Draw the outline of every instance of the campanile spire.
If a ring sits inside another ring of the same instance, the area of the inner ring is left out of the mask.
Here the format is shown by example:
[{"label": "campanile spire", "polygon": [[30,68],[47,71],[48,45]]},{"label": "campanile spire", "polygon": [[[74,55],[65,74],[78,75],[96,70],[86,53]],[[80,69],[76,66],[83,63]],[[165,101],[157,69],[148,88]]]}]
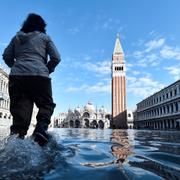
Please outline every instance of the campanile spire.
[{"label": "campanile spire", "polygon": [[115,45],[113,54],[124,54],[123,51],[120,41],[119,33],[117,33],[117,35]]}]

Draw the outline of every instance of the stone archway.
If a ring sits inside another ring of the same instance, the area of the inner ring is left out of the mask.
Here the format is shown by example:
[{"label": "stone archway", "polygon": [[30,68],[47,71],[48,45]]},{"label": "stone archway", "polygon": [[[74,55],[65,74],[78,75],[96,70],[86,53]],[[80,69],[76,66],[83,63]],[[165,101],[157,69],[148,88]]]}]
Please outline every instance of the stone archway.
[{"label": "stone archway", "polygon": [[96,128],[98,128],[98,124],[96,120],[93,120],[91,123],[91,127],[95,129]]},{"label": "stone archway", "polygon": [[80,122],[77,118],[75,121],[75,128],[80,128]]},{"label": "stone archway", "polygon": [[88,118],[90,118],[90,116],[89,112],[84,112],[83,115],[83,117]]},{"label": "stone archway", "polygon": [[98,121],[98,126],[100,129],[104,129],[104,122],[101,120]]},{"label": "stone archway", "polygon": [[84,122],[85,128],[89,128],[90,126],[89,119],[84,119],[85,124]]},{"label": "stone archway", "polygon": [[72,120],[70,120],[70,127],[73,128],[74,126],[74,121]]},{"label": "stone archway", "polygon": [[58,123],[58,119],[56,119],[55,122],[55,127],[58,127],[59,121]]},{"label": "stone archway", "polygon": [[106,114],[105,117],[106,119],[110,120],[111,116],[110,114]]}]

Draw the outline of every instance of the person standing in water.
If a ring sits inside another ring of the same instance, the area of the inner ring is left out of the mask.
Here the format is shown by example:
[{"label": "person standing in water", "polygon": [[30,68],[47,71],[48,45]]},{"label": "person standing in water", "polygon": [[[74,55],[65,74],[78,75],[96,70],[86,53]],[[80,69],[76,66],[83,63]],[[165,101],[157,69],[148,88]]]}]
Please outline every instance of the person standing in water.
[{"label": "person standing in water", "polygon": [[46,34],[46,24],[41,16],[33,13],[31,13],[24,22],[19,32],[14,36],[9,44],[4,51],[3,58],[5,62],[11,69],[9,77],[9,85],[10,107],[10,111],[13,117],[13,123],[9,130],[11,135],[17,134],[19,138],[23,138],[27,133],[31,120],[34,102],[38,108],[38,113],[36,117],[37,121],[36,126],[33,133],[34,141],[38,142],[41,146],[46,144],[49,140],[49,136],[47,132],[48,126],[55,107],[55,103],[53,102],[52,93],[51,79],[48,75],[54,72],[55,68],[61,60],[60,55],[50,36]]}]

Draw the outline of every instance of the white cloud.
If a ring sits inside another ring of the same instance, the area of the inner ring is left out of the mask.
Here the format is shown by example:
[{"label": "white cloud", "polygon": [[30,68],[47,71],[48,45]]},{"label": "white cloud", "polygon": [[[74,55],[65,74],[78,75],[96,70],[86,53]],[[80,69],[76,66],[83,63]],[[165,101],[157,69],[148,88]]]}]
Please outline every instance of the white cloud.
[{"label": "white cloud", "polygon": [[159,48],[163,46],[165,42],[165,39],[163,38],[161,38],[157,40],[152,40],[146,43],[145,46],[148,48],[144,51],[146,52],[150,52],[152,50]]},{"label": "white cloud", "polygon": [[68,31],[73,34],[76,34],[80,32],[80,28],[78,27],[72,27],[74,28],[69,28]]},{"label": "white cloud", "polygon": [[[137,50],[133,53],[133,57],[137,58],[136,65],[142,67],[154,66],[158,66],[161,60],[161,56],[159,52],[159,49],[162,49],[165,45],[165,39],[163,38],[159,38],[161,39],[154,39],[147,42],[145,44],[143,48],[145,49],[143,50]],[[155,50],[157,51],[152,51]]]},{"label": "white cloud", "polygon": [[[126,29],[126,25],[122,26],[121,27],[121,23],[119,19],[112,18],[107,16],[107,15],[102,14],[98,14],[95,20],[94,28],[92,28],[96,31],[100,30],[100,31],[104,30],[106,31],[110,31],[114,29],[115,30],[118,32],[122,32],[124,29],[125,27]],[[122,39],[122,36],[121,37]]]},{"label": "white cloud", "polygon": [[111,91],[111,84],[110,82],[106,83],[98,82],[100,83],[98,83],[94,85],[89,85],[85,84],[78,87],[70,87],[65,91],[70,92],[85,92],[90,94],[91,93],[110,93]]},{"label": "white cloud", "polygon": [[164,87],[165,86],[157,81],[154,81],[151,77],[147,76],[146,77],[142,77],[138,78],[134,77],[127,77],[127,92],[130,93],[131,93],[138,97],[145,98],[149,96],[158,91]]},{"label": "white cloud", "polygon": [[167,46],[164,46],[162,50],[161,49],[160,53],[163,58],[170,59],[175,59],[180,60],[180,48],[178,47],[174,48],[166,45]]},{"label": "white cloud", "polygon": [[[112,30],[114,26],[119,23],[119,21],[114,20],[116,19],[108,18],[102,25],[102,29],[107,30]],[[117,22],[118,22],[118,23],[117,23]]]},{"label": "white cloud", "polygon": [[4,46],[3,47],[8,45],[8,43],[2,42],[0,42],[0,46]]},{"label": "white cloud", "polygon": [[143,57],[144,55],[144,51],[135,51],[133,54],[134,57],[138,59]]},{"label": "white cloud", "polygon": [[148,54],[144,55],[144,57],[137,61],[137,65],[142,67],[153,66],[157,66],[159,63],[159,58],[158,54],[154,53],[152,54]]},{"label": "white cloud", "polygon": [[130,72],[134,75],[139,75],[140,73],[140,71],[134,70]]},{"label": "white cloud", "polygon": [[175,66],[165,67],[164,69],[168,71],[170,75],[173,75],[175,80],[176,80],[180,79],[180,64],[179,64]]},{"label": "white cloud", "polygon": [[92,71],[100,75],[105,74],[110,74],[111,72],[111,62],[109,61],[102,61],[100,62],[95,63],[97,64],[89,63],[91,62],[86,63],[83,65],[87,70]]}]

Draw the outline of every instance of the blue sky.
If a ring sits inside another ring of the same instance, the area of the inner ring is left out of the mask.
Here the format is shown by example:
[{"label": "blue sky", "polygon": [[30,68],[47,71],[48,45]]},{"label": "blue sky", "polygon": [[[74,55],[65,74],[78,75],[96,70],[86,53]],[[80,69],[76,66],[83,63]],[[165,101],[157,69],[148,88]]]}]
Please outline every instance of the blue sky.
[{"label": "blue sky", "polygon": [[[127,100],[128,108],[134,109],[139,101],[168,85],[180,79],[180,12],[179,10],[180,4],[179,0],[113,0],[31,0],[8,0],[4,1],[0,0],[0,20],[1,24],[0,33],[0,52],[1,54],[11,38],[19,30],[21,25],[28,13],[38,13],[47,21],[47,33],[51,36],[60,52],[62,57],[62,61],[57,68],[55,73],[51,76],[53,85],[53,95],[57,106],[55,111],[55,115],[60,112],[66,112],[69,107],[74,108],[78,106],[83,107],[90,99],[96,107],[103,105],[111,112],[111,71],[110,66],[117,32],[120,34],[121,43],[124,51],[127,69]],[[3,64],[2,58],[0,58],[0,63]]]}]

